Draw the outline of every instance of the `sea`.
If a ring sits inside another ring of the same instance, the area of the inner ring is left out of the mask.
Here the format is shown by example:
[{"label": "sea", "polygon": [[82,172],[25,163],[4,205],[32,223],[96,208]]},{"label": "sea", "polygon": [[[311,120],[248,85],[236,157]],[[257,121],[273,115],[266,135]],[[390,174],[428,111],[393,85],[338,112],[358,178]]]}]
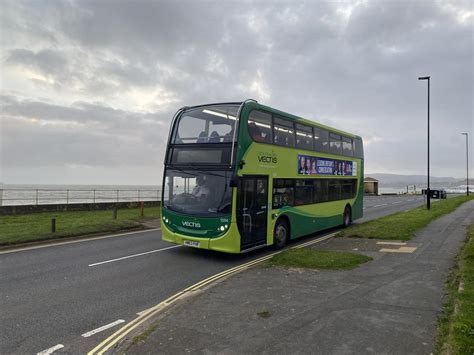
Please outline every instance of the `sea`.
[{"label": "sea", "polygon": [[33,184],[29,185],[25,184],[0,184],[0,205],[6,206],[11,205],[61,204],[113,202],[155,201],[160,200],[161,192],[161,186],[155,185],[47,185]]},{"label": "sea", "polygon": [[[25,184],[0,184],[0,206],[17,205],[58,204],[113,202],[158,201],[161,196],[161,186],[157,185],[47,185],[33,184],[29,185]],[[379,194],[401,194],[406,193],[406,188],[382,186],[379,189]],[[466,184],[461,186],[447,187],[446,190],[449,193],[465,193],[466,189]],[[417,188],[416,193],[421,193],[421,189]],[[470,186],[470,191],[473,191],[474,186]],[[411,189],[409,193],[415,193]]]}]

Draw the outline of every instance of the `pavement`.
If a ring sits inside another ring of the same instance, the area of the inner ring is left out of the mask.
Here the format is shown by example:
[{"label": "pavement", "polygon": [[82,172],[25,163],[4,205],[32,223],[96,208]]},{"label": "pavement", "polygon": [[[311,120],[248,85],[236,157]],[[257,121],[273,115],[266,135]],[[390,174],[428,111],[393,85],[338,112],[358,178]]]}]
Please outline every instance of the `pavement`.
[{"label": "pavement", "polygon": [[470,201],[452,213],[433,222],[405,244],[341,238],[330,239],[320,244],[316,248],[335,250],[350,250],[372,256],[374,260],[350,271],[320,271],[260,266],[234,276],[170,309],[148,325],[154,326],[144,341],[130,346],[131,338],[115,351],[136,354],[224,353],[229,354],[311,353],[332,354],[430,354],[434,352],[437,323],[445,298],[444,284],[465,238],[467,226],[474,221],[474,201]]},{"label": "pavement", "polygon": [[[85,353],[124,324],[136,318],[138,313],[153,306],[185,288],[213,275],[271,252],[268,248],[241,255],[229,255],[209,252],[173,245],[162,241],[160,229],[126,233],[118,236],[97,238],[50,245],[43,245],[23,250],[0,251],[0,354],[15,354],[36,353],[60,345],[64,346],[58,351],[69,353]],[[364,220],[373,219],[385,215],[414,208],[423,203],[423,198],[418,196],[383,196],[365,198]],[[311,237],[319,238],[326,233],[319,233]]]}]

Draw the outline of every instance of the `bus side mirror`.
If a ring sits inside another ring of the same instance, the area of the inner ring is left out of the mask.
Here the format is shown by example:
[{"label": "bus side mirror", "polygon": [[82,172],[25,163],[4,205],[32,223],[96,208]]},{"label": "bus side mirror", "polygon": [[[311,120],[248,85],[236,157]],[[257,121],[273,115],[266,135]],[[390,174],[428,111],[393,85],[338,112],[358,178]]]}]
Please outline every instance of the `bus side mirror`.
[{"label": "bus side mirror", "polygon": [[232,176],[230,180],[229,185],[231,187],[238,187],[239,181],[239,177],[237,176]]}]

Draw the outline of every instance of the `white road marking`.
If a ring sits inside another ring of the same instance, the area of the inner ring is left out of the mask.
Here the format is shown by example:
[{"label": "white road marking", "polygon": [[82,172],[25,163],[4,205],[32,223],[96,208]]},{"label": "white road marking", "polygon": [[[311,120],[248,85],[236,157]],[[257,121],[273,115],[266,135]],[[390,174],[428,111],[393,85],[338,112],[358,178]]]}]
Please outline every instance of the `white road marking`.
[{"label": "white road marking", "polygon": [[145,252],[127,256],[122,257],[118,258],[90,264],[87,266],[91,267],[104,264],[113,262],[127,259],[145,255],[158,252],[167,250],[175,248],[182,247],[181,245],[174,245],[176,246],[172,246],[160,249],[153,250]]},{"label": "white road marking", "polygon": [[391,242],[379,241],[381,242],[377,242],[376,244],[381,245],[395,245],[402,246],[407,244],[404,242]]},{"label": "white road marking", "polygon": [[416,247],[411,247],[401,246],[401,247],[397,249],[393,249],[385,248],[380,249],[380,252],[399,253],[412,253],[418,248]]},{"label": "white road marking", "polygon": [[132,234],[136,234],[149,232],[162,230],[159,228],[150,228],[152,229],[139,230],[135,231],[109,235],[93,237],[86,237],[79,239],[68,241],[59,242],[55,242],[51,241],[51,244],[38,245],[34,246],[26,247],[20,247],[12,249],[7,249],[3,251],[0,251],[0,255],[2,254],[6,254],[18,252],[31,250],[52,247],[70,244],[86,242],[117,237],[124,236]]},{"label": "white road marking", "polygon": [[389,204],[382,204],[373,206],[375,208],[376,207],[380,207],[388,205]]},{"label": "white road marking", "polygon": [[103,331],[113,327],[117,325],[125,322],[125,320],[120,319],[116,321],[103,326],[88,332],[81,335],[81,336],[86,338]]},{"label": "white road marking", "polygon": [[64,347],[64,345],[60,344],[58,344],[52,347],[37,353],[37,355],[47,355],[51,354],[55,351],[60,349]]}]

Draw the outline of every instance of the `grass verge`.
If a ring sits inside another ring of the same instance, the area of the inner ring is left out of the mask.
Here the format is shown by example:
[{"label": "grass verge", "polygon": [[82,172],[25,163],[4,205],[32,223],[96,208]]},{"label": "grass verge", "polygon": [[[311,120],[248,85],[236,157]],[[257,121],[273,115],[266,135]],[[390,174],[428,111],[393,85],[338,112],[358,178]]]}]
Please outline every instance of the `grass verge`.
[{"label": "grass verge", "polygon": [[440,319],[438,325],[438,336],[437,343],[438,353],[445,354],[474,354],[474,223],[469,227],[465,245],[457,259],[457,265],[451,274],[447,284],[448,286],[448,301],[445,306],[443,315]]},{"label": "grass verge", "polygon": [[[139,209],[119,209],[117,215],[117,220],[113,219],[113,210],[97,211],[52,212],[7,216],[0,216],[0,246],[4,246],[37,241],[87,235],[95,233],[112,232],[141,227],[140,222],[148,218],[155,218],[159,217],[159,207],[150,207],[145,209],[145,217],[141,217]],[[56,232],[51,234],[51,219],[56,217]]]},{"label": "grass verge", "polygon": [[352,226],[339,233],[338,236],[347,237],[367,238],[372,239],[401,240],[407,240],[411,239],[416,231],[425,227],[432,221],[453,211],[462,204],[470,200],[474,199],[474,196],[461,196],[444,200],[431,204],[431,210],[428,211],[424,205],[409,211],[397,213],[371,221],[357,225]]},{"label": "grass verge", "polygon": [[326,251],[309,248],[299,248],[286,250],[272,257],[267,263],[267,265],[300,268],[323,269],[348,270],[354,268],[360,264],[370,261],[373,258],[359,254],[346,252]]}]

